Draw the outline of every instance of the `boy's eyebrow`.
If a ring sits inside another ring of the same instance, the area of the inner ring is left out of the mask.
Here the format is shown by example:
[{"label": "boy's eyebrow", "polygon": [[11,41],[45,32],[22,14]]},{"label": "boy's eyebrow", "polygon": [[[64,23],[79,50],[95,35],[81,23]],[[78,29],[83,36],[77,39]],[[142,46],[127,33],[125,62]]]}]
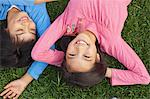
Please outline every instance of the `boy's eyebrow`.
[{"label": "boy's eyebrow", "polygon": [[[26,34],[24,33],[15,34],[18,36],[19,35]],[[36,34],[32,32],[28,32],[31,34],[36,35]]]},{"label": "boy's eyebrow", "polygon": [[36,29],[29,29],[33,32],[32,33],[36,34]]},{"label": "boy's eyebrow", "polygon": [[[32,31],[28,33],[30,33],[36,35],[36,29],[32,28],[30,30]],[[20,35],[24,34],[24,32],[22,33],[21,33],[15,35]],[[21,29],[19,29],[14,32],[17,32]],[[33,33],[33,31],[34,31],[34,32]]]}]

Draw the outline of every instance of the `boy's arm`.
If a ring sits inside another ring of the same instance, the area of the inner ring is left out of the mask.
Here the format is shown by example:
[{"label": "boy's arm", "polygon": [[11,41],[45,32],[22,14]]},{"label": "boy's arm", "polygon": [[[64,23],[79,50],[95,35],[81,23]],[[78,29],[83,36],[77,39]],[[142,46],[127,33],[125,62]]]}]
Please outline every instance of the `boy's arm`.
[{"label": "boy's arm", "polygon": [[0,0],[0,4],[13,5],[18,5],[31,6],[35,4],[39,4],[47,2],[57,1],[59,0]]},{"label": "boy's arm", "polygon": [[23,5],[27,6],[34,5],[34,3],[37,1],[33,0],[0,0],[0,4],[11,5]]},{"label": "boy's arm", "polygon": [[49,64],[41,62],[35,61],[34,61],[30,67],[27,72],[31,77],[37,80],[42,73],[48,65]]},{"label": "boy's arm", "polygon": [[59,1],[57,0],[35,0],[34,4],[39,4],[47,2]]}]

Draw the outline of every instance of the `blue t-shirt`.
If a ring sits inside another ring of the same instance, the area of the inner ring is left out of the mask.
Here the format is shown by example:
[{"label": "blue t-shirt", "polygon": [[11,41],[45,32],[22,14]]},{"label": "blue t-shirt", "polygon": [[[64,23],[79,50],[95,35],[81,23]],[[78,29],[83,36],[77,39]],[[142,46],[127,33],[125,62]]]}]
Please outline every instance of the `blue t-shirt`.
[{"label": "blue t-shirt", "polygon": [[[5,20],[7,16],[7,12],[9,8],[13,5],[17,6],[20,10],[26,12],[29,16],[34,22],[36,24],[37,32],[38,37],[40,37],[44,32],[50,25],[50,18],[47,12],[46,5],[46,3],[43,3],[38,5],[34,5],[34,0],[0,0],[0,20]],[[48,65],[47,63],[40,62],[34,61],[31,66],[28,70],[27,73],[33,77],[34,79],[38,79],[38,78],[40,75]],[[54,49],[54,46],[52,46],[51,49]]]}]

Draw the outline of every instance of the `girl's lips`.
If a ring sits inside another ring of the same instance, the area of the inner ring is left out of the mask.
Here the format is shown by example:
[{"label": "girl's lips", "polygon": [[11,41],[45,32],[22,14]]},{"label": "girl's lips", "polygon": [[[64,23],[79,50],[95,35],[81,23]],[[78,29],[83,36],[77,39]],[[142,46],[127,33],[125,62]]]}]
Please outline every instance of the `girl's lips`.
[{"label": "girl's lips", "polygon": [[79,40],[75,43],[77,44],[81,44],[88,45],[88,43],[83,40]]}]

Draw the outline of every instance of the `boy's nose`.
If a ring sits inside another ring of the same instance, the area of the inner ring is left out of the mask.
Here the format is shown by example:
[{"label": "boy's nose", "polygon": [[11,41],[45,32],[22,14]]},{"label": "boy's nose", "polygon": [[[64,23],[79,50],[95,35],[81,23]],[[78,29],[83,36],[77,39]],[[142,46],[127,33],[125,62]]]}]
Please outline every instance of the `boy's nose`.
[{"label": "boy's nose", "polygon": [[22,23],[23,26],[28,26],[29,24],[29,22],[27,21],[23,22]]}]

